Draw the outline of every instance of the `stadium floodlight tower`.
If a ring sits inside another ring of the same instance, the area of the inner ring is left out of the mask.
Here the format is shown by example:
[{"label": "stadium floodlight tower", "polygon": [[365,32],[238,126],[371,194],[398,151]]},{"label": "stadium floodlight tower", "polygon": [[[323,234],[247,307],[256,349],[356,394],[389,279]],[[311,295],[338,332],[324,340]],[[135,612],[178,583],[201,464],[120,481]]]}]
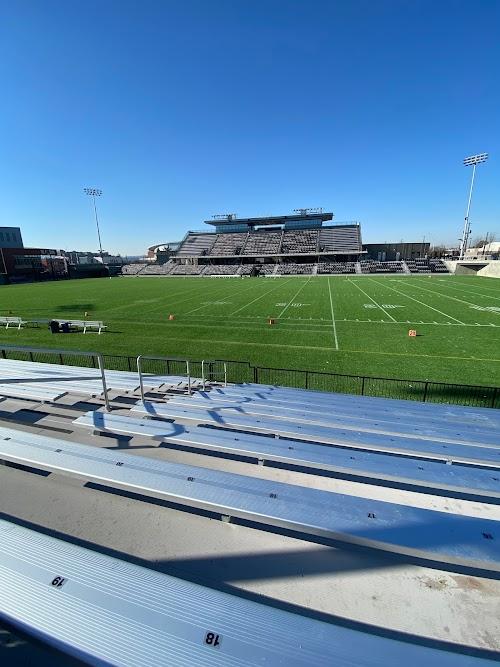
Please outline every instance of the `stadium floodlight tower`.
[{"label": "stadium floodlight tower", "polygon": [[481,163],[486,161],[488,158],[488,153],[483,153],[465,158],[463,162],[464,166],[473,166],[466,213],[465,217],[463,233],[462,235],[460,249],[459,259],[463,261],[467,248],[471,230],[470,229],[470,224],[469,217],[472,195],[474,183],[476,166]]},{"label": "stadium floodlight tower", "polygon": [[95,198],[102,195],[102,190],[95,188],[84,188],[84,193],[92,197],[96,224],[97,231],[99,244],[99,250],[101,261],[104,267],[103,252],[99,224],[97,211],[96,202]]}]

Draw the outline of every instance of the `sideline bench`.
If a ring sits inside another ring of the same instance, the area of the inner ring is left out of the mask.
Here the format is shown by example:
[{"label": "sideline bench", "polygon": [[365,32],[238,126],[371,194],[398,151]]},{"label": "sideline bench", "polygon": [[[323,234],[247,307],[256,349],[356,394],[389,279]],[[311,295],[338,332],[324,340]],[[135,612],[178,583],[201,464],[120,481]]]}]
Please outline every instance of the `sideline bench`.
[{"label": "sideline bench", "polygon": [[425,665],[429,667],[493,667],[495,660],[440,649],[315,620],[192,583],[105,555],[0,519],[0,618],[63,652],[93,665],[163,667],[174,664],[178,667],[201,667],[207,665],[226,667],[259,665],[295,667],[351,667],[372,667],[375,655],[388,667]]},{"label": "sideline bench", "polygon": [[88,331],[95,330],[99,334],[108,327],[101,321],[75,320],[64,320],[55,318],[60,324],[67,323],[71,328],[78,329],[82,329],[84,334]]},{"label": "sideline bench", "polygon": [[319,445],[315,443],[286,441],[255,434],[236,433],[218,429],[194,426],[189,428],[167,422],[138,419],[111,413],[89,412],[73,421],[73,425],[90,428],[95,432],[120,433],[151,438],[170,445],[210,451],[222,455],[226,454],[253,458],[260,464],[276,462],[307,469],[312,473],[318,470],[357,477],[366,482],[406,488],[425,493],[438,491],[445,495],[456,495],[489,503],[500,500],[500,476],[498,471],[465,466],[446,465],[442,462],[426,461],[376,452],[354,451],[340,447]]},{"label": "sideline bench", "polygon": [[5,329],[12,328],[11,325],[20,330],[23,325],[28,323],[20,317],[12,317],[0,316],[0,325],[5,325]]},{"label": "sideline bench", "polygon": [[254,522],[262,528],[276,527],[314,537],[324,538],[422,559],[500,572],[500,527],[497,521],[458,515],[326,491],[194,466],[168,462],[45,437],[36,434],[13,432],[0,440],[0,459],[89,480],[107,486],[215,513],[228,522],[233,517]]}]

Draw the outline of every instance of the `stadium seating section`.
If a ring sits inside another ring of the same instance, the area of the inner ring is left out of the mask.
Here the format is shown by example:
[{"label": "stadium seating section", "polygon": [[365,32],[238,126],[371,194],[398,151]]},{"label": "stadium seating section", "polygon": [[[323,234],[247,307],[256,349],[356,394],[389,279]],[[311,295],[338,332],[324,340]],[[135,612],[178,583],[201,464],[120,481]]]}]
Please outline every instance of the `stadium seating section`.
[{"label": "stadium seating section", "polygon": [[421,258],[413,260],[406,260],[406,264],[408,268],[411,273],[448,273],[448,269],[442,260],[438,259],[428,259]]},{"label": "stadium seating section", "polygon": [[179,264],[173,268],[169,275],[201,275],[204,271],[206,267],[203,265],[191,265]]},{"label": "stadium seating section", "polygon": [[204,271],[204,275],[237,275],[239,266],[236,264],[220,265],[214,264],[216,265],[208,265]]},{"label": "stadium seating section", "polygon": [[290,262],[288,263],[279,264],[276,273],[280,275],[312,275],[315,265],[316,264],[310,263],[294,263]]},{"label": "stadium seating section", "polygon": [[212,247],[217,237],[212,233],[189,233],[188,235],[177,252],[177,256],[183,257],[194,256],[200,256],[207,255]]},{"label": "stadium seating section", "polygon": [[340,254],[353,254],[360,253],[362,249],[360,231],[359,225],[350,225],[348,226],[341,226],[327,227],[320,230],[319,237],[319,247],[320,251],[325,251],[336,252]]},{"label": "stadium seating section", "polygon": [[209,253],[212,256],[231,256],[240,254],[244,246],[248,236],[248,233],[228,233],[226,234],[219,234]]},{"label": "stadium seating section", "polygon": [[356,273],[356,262],[319,262],[317,272],[319,274],[352,274]]},{"label": "stadium seating section", "polygon": [[366,274],[375,273],[379,274],[384,273],[405,273],[403,262],[399,261],[393,261],[383,262],[371,260],[365,260],[360,262],[361,273]]},{"label": "stadium seating section", "polygon": [[246,244],[242,251],[241,255],[262,255],[279,254],[281,246],[282,232],[270,231],[260,231],[256,232],[250,232]]},{"label": "stadium seating section", "polygon": [[299,230],[295,231],[285,231],[283,237],[281,252],[283,254],[292,254],[313,253],[317,252],[319,234],[318,230]]}]

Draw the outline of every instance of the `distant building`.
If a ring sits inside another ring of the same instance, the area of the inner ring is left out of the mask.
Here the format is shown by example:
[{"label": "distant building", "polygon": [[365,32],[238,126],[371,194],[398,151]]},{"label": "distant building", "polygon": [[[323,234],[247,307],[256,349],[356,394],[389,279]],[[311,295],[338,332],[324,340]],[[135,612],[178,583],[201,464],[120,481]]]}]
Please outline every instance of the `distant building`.
[{"label": "distant building", "polygon": [[377,261],[395,261],[419,258],[424,258],[429,254],[430,243],[426,242],[413,242],[405,243],[402,242],[398,243],[363,244],[363,249],[366,253],[367,258]]},{"label": "distant building", "polygon": [[23,241],[20,228],[18,227],[0,227],[0,248],[22,248],[24,244],[23,245]]}]

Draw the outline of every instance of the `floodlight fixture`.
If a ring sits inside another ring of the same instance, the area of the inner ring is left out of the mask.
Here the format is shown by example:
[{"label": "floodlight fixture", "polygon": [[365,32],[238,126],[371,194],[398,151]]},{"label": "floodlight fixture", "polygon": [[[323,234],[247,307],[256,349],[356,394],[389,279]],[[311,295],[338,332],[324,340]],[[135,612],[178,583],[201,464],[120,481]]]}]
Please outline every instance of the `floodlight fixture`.
[{"label": "floodlight fixture", "polygon": [[470,186],[467,206],[462,237],[461,241],[459,259],[463,260],[468,247],[468,244],[471,232],[469,216],[471,204],[475,175],[476,166],[481,163],[485,162],[488,158],[488,153],[483,153],[467,157],[463,161],[464,166],[473,166]]},{"label": "floodlight fixture", "polygon": [[104,267],[103,252],[99,224],[96,203],[95,198],[102,195],[102,190],[95,188],[84,188],[84,193],[92,197],[96,225],[99,244],[99,250],[101,261]]},{"label": "floodlight fixture", "polygon": [[218,220],[226,220],[230,221],[235,219],[236,217],[236,213],[228,213],[224,214],[217,214],[212,216],[213,219]]},{"label": "floodlight fixture", "polygon": [[464,159],[463,163],[465,166],[469,166],[476,165],[480,163],[484,162],[488,159],[488,155],[487,153],[484,153],[472,156],[471,156]]},{"label": "floodlight fixture", "polygon": [[323,208],[317,207],[313,208],[298,208],[293,210],[293,212],[302,215],[320,214],[323,213]]}]

